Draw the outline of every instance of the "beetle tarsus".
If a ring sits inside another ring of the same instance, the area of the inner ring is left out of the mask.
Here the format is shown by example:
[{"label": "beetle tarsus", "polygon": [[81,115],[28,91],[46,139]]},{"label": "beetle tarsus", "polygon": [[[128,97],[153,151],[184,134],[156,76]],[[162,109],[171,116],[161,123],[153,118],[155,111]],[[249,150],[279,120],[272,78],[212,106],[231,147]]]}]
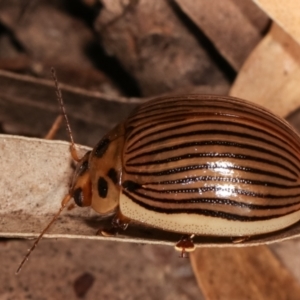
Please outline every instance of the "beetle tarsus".
[{"label": "beetle tarsus", "polygon": [[97,235],[101,235],[107,237],[116,236],[118,233],[119,232],[117,228],[111,227],[109,228],[103,229],[99,229],[96,234]]},{"label": "beetle tarsus", "polygon": [[129,224],[129,221],[125,218],[123,218],[123,215],[121,218],[117,215],[113,218],[112,223],[113,228],[124,230],[126,230]]},{"label": "beetle tarsus", "polygon": [[130,219],[122,215],[120,211],[118,211],[113,218],[111,223],[111,227],[107,228],[102,230],[103,229],[98,230],[97,234],[100,234],[104,236],[115,236],[121,231],[122,231],[126,230],[130,222]]},{"label": "beetle tarsus", "polygon": [[191,252],[193,252],[195,250],[195,246],[192,239],[194,238],[194,234],[192,235],[186,235],[182,236],[180,240],[179,240],[175,246],[175,250],[180,251],[178,252],[182,252],[181,253],[179,257],[184,258],[186,258],[188,253]]},{"label": "beetle tarsus", "polygon": [[243,236],[239,237],[232,237],[231,239],[233,244],[237,244],[242,243],[250,239],[250,236]]}]

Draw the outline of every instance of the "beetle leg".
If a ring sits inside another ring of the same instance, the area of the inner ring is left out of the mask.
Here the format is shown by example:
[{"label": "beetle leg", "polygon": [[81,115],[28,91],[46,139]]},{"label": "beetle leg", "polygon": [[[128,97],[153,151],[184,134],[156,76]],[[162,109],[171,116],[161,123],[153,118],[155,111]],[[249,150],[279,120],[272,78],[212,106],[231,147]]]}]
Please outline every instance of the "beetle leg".
[{"label": "beetle leg", "polygon": [[126,217],[119,211],[115,214],[115,215],[112,221],[112,226],[115,228],[119,229],[126,230],[130,222],[130,219]]},{"label": "beetle leg", "polygon": [[123,215],[122,214],[120,211],[117,211],[112,220],[111,227],[110,227],[106,229],[101,229],[96,233],[99,234],[100,234],[104,236],[114,236],[118,234],[121,229],[122,231],[126,230],[131,220]]},{"label": "beetle leg", "polygon": [[58,115],[54,122],[53,123],[47,134],[45,135],[44,139],[54,139],[54,138],[61,126],[61,124],[63,121],[63,117],[62,115]]},{"label": "beetle leg", "polygon": [[195,235],[193,234],[191,235],[186,235],[182,236],[180,240],[179,240],[175,246],[175,250],[179,251],[181,252],[180,257],[183,258],[187,257],[187,252],[192,252],[195,250],[195,246],[192,239],[193,239]]}]

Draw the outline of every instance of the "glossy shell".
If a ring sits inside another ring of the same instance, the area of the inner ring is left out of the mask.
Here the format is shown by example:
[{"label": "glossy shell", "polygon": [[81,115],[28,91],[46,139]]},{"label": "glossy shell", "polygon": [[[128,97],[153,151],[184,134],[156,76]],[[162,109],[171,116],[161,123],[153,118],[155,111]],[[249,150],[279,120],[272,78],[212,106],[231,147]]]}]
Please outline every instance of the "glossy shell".
[{"label": "glossy shell", "polygon": [[299,181],[300,169],[300,137],[289,124],[266,109],[248,102],[231,97],[190,95],[190,96],[159,98],[144,104],[135,111],[124,124],[125,138],[122,156],[122,169],[120,199],[120,210],[123,215],[135,221],[166,230],[190,234],[234,236],[259,234],[276,231],[297,222],[300,218],[300,185]]}]

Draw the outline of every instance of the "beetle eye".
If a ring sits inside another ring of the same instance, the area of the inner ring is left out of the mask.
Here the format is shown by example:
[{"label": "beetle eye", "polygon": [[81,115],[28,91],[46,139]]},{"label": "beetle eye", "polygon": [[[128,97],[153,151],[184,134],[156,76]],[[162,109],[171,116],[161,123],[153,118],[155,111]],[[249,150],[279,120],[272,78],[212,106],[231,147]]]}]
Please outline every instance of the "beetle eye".
[{"label": "beetle eye", "polygon": [[84,197],[83,196],[83,192],[81,188],[77,188],[74,192],[73,197],[76,204],[81,207],[83,206]]}]

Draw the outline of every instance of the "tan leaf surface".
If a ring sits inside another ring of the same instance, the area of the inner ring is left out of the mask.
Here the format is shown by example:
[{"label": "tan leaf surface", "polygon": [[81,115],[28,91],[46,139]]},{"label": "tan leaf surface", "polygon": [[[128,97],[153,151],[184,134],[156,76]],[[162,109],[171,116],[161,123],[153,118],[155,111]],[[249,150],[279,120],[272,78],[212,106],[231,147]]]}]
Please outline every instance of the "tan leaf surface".
[{"label": "tan leaf surface", "polygon": [[299,24],[300,14],[300,2],[296,0],[287,0],[283,1],[277,0],[252,0],[263,10],[278,24],[290,35],[300,44],[300,28]]},{"label": "tan leaf surface", "polygon": [[[69,144],[65,142],[25,138],[16,136],[0,135],[0,155],[2,163],[2,168],[0,186],[0,217],[1,221],[0,236],[9,237],[29,237],[36,236],[47,223],[60,206],[60,201],[67,192],[72,173],[71,163],[69,151]],[[136,224],[130,224],[129,228],[123,234],[116,237],[106,238],[94,235],[97,229],[110,226],[110,218],[103,219],[90,208],[76,208],[65,212],[46,236],[51,237],[59,237],[93,239],[108,239],[141,243],[163,244],[172,245],[180,239],[181,235],[151,228],[143,227]],[[300,224],[298,224],[275,234],[254,237],[242,244],[233,244],[231,238],[205,237],[195,237],[195,243],[200,247],[244,246],[265,243],[271,243],[279,240],[293,238],[300,235]],[[81,153],[86,151],[90,148],[80,146]]]},{"label": "tan leaf surface", "polygon": [[246,99],[257,103],[268,108],[281,117],[285,117],[299,107],[300,91],[299,87],[300,77],[300,46],[276,24],[273,24],[272,28],[255,50],[251,54],[240,71],[236,80],[233,85],[230,95]]},{"label": "tan leaf surface", "polygon": [[[63,239],[44,239],[31,257],[19,276],[14,276],[15,271],[27,248],[31,247],[32,241],[11,239],[6,241],[2,240],[0,244],[1,269],[0,276],[0,300],[23,300],[27,299],[38,300],[62,300],[69,299],[100,300],[104,299],[111,300],[151,300],[155,299],[170,300],[178,299],[183,300],[204,300],[198,287],[188,260],[184,259],[178,259],[178,254],[170,247],[154,245],[144,245],[124,243],[118,243],[110,241]],[[74,286],[80,276],[87,272],[95,278],[93,286],[89,289],[84,297],[78,298],[75,293]]]}]

